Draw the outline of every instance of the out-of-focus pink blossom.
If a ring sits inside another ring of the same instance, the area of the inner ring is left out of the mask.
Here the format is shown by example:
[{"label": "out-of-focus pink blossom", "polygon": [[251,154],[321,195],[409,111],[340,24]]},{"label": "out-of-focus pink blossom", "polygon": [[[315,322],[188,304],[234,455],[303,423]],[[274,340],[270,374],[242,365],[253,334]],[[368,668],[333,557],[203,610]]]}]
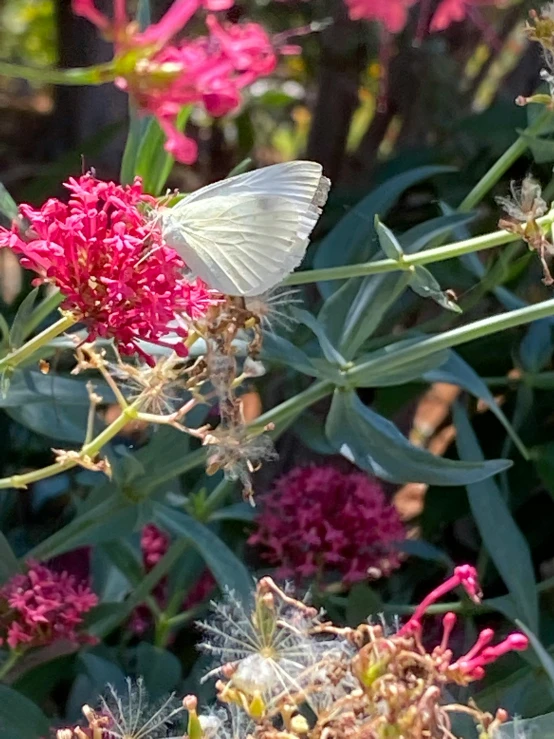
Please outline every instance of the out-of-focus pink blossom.
[{"label": "out-of-focus pink blossom", "polygon": [[66,573],[58,573],[39,563],[29,563],[27,573],[15,575],[0,589],[0,645],[7,644],[11,649],[44,646],[61,639],[76,642],[87,642],[91,639],[78,631],[85,614],[98,603],[97,597],[85,583],[77,584],[74,578]]},{"label": "out-of-focus pink blossom", "polygon": [[[115,54],[116,85],[133,97],[139,111],[155,116],[167,137],[166,148],[176,159],[189,164],[195,161],[197,154],[196,143],[177,128],[177,116],[184,106],[201,104],[211,116],[222,116],[237,108],[241,101],[241,90],[260,77],[270,74],[275,68],[277,61],[276,46],[262,27],[255,23],[235,24],[229,23],[223,24],[211,13],[205,18],[209,34],[175,43],[169,43],[185,26],[197,10],[204,8],[210,11],[226,10],[233,5],[233,0],[176,0],[159,22],[141,31],[126,17],[124,0],[117,0],[112,21],[96,9],[93,0],[73,0],[73,10],[96,25],[105,37],[113,41]],[[288,53],[290,48],[283,46],[280,53]]]},{"label": "out-of-focus pink blossom", "polygon": [[449,27],[452,23],[464,20],[471,11],[471,8],[480,5],[502,5],[504,0],[442,0],[435,12],[431,21],[430,30],[432,32],[442,31]]},{"label": "out-of-focus pink blossom", "polygon": [[395,507],[388,503],[378,482],[359,472],[344,473],[332,466],[297,467],[278,479],[271,490],[260,499],[260,512],[256,521],[258,530],[249,538],[249,544],[259,546],[261,556],[271,564],[278,566],[278,577],[291,577],[297,580],[319,574],[324,575],[338,573],[347,584],[367,579],[369,569],[387,576],[400,565],[400,558],[392,543],[404,540],[406,533]]},{"label": "out-of-focus pink blossom", "polygon": [[409,9],[418,0],[345,0],[348,7],[350,18],[354,20],[364,19],[381,22],[390,33],[398,33],[403,29],[407,22]]},{"label": "out-of-focus pink blossom", "polygon": [[138,177],[132,185],[123,187],[112,182],[101,181],[88,174],[76,179],[70,178],[66,185],[70,192],[69,204],[52,197],[38,211],[28,205],[20,205],[20,213],[30,224],[28,231],[21,236],[16,222],[11,230],[0,228],[0,246],[9,247],[22,256],[22,265],[38,274],[33,284],[49,283],[56,285],[65,297],[62,308],[73,313],[78,320],[86,325],[91,340],[97,337],[113,337],[124,354],[140,351],[137,340],[161,343],[161,337],[173,330],[185,339],[187,333],[186,328],[175,320],[177,315],[196,317],[204,313],[213,300],[209,291],[201,281],[189,281],[183,275],[184,264],[175,251],[164,245],[160,229],[144,210],[156,202],[144,193]]},{"label": "out-of-focus pink blossom", "polygon": [[[142,529],[141,538],[141,548],[144,568],[147,573],[151,571],[167,552],[170,544],[169,536],[154,524],[148,524]],[[204,570],[185,598],[182,607],[183,611],[188,610],[204,602],[215,588],[215,581],[209,570]],[[141,604],[134,610],[129,623],[129,627],[136,635],[142,635],[152,624],[152,615],[147,605]],[[152,591],[152,595],[162,610],[166,606],[167,596],[167,579],[163,578]]]}]

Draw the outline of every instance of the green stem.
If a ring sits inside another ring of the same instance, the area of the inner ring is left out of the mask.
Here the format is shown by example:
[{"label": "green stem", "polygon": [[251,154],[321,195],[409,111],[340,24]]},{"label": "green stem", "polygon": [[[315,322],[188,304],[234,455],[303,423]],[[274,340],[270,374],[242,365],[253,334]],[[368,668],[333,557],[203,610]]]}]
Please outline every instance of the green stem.
[{"label": "green stem", "polygon": [[24,489],[30,484],[53,476],[73,468],[79,464],[80,460],[86,457],[93,459],[102,448],[106,444],[120,432],[131,420],[135,419],[139,407],[142,401],[139,397],[133,404],[122,410],[121,414],[97,436],[93,440],[82,447],[79,453],[74,456],[67,457],[63,460],[43,468],[19,475],[14,475],[0,479],[0,489],[14,488],[19,489]]},{"label": "green stem", "polygon": [[545,109],[529,127],[524,131],[524,135],[520,135],[516,140],[504,153],[487,172],[464,199],[457,208],[458,212],[466,212],[470,211],[483,200],[486,195],[527,149],[529,146],[528,136],[538,134],[551,115],[551,111]]},{"label": "green stem", "polygon": [[23,334],[23,338],[25,339],[33,333],[50,314],[57,309],[64,299],[64,296],[57,290],[56,290],[43,300],[32,313],[25,326]]},{"label": "green stem", "polygon": [[22,655],[21,651],[15,650],[11,650],[8,655],[6,659],[0,666],[0,681],[4,680],[8,674],[15,665]]},{"label": "green stem", "polygon": [[494,333],[512,328],[554,315],[554,298],[535,305],[528,306],[501,314],[483,319],[422,340],[416,345],[399,349],[388,356],[371,359],[356,365],[344,373],[355,386],[357,376],[361,376],[373,366],[378,366],[381,371],[389,371],[439,351],[472,341]]},{"label": "green stem", "polygon": [[0,62],[0,76],[23,79],[32,82],[44,84],[78,86],[89,85],[98,85],[113,81],[116,77],[116,71],[113,62],[88,67],[61,69],[45,69],[32,67],[4,62]]},{"label": "green stem", "polygon": [[[412,254],[403,256],[401,260],[389,259],[384,259],[357,264],[292,273],[283,284],[296,285],[324,281],[344,279],[403,270],[409,270],[415,266],[443,261],[474,252],[492,248],[521,240],[519,235],[503,230],[494,232]],[[554,220],[554,211],[550,211],[547,215],[538,220],[542,226],[550,226]]]},{"label": "green stem", "polygon": [[17,366],[31,357],[40,349],[47,344],[54,338],[58,336],[67,330],[77,322],[76,317],[69,315],[65,315],[56,322],[34,337],[19,348],[9,353],[0,360],[0,373],[6,370],[14,370]]}]

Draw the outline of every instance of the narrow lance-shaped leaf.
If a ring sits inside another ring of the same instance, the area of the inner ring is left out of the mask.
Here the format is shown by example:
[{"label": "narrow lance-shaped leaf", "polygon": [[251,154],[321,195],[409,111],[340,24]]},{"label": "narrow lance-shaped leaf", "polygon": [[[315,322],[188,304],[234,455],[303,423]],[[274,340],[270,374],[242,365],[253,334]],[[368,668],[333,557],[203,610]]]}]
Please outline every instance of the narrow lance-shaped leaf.
[{"label": "narrow lance-shaped leaf", "polygon": [[154,513],[156,522],[166,530],[188,541],[201,555],[222,589],[227,588],[234,590],[237,595],[243,598],[248,598],[253,588],[253,580],[245,567],[224,542],[210,529],[185,513],[160,504],[156,504]]},{"label": "narrow lance-shaped leaf", "polygon": [[[532,630],[536,630],[538,626],[538,605],[533,564],[528,544],[513,518],[511,513],[494,480],[489,479],[467,484],[468,500],[484,545],[514,600],[521,616]],[[456,444],[461,458],[467,461],[478,462],[483,461],[483,455],[465,412],[457,403],[454,408],[454,419],[457,431]]]},{"label": "narrow lance-shaped leaf", "polygon": [[327,436],[337,451],[363,469],[384,480],[400,483],[413,482],[451,486],[483,480],[511,466],[511,460],[491,460],[483,462],[460,462],[436,456],[425,450],[414,446],[400,432],[393,423],[363,405],[355,392],[336,390],[326,424]]}]

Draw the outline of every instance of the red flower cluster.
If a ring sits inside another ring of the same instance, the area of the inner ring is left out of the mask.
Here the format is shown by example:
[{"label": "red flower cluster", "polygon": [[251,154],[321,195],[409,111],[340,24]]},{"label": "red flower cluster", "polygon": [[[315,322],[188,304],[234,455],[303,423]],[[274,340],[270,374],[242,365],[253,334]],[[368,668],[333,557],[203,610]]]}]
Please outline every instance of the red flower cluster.
[{"label": "red flower cluster", "polygon": [[[453,661],[452,651],[449,647],[450,638],[457,621],[457,615],[449,611],[443,618],[443,634],[441,642],[433,651],[433,657],[439,658],[444,672],[448,672],[452,679],[462,684],[483,678],[485,674],[485,666],[495,661],[509,651],[522,651],[528,648],[530,640],[521,632],[514,632],[494,646],[489,646],[495,635],[493,629],[487,628],[481,631],[474,645],[462,656]],[[398,635],[413,635],[419,644],[422,631],[422,619],[428,607],[456,587],[462,586],[474,602],[480,602],[481,592],[476,569],[468,564],[455,568],[452,576],[428,594],[417,607],[413,615],[405,625],[398,631]]]},{"label": "red flower cluster", "polygon": [[39,563],[29,563],[28,573],[15,575],[0,589],[0,645],[7,644],[11,649],[28,648],[46,645],[61,639],[77,642],[90,641],[89,637],[78,632],[78,627],[83,623],[83,615],[96,605],[98,601],[97,597],[86,584],[77,584],[74,578],[65,572],[58,573]]},{"label": "red flower cluster", "polygon": [[299,467],[278,479],[271,491],[261,498],[261,511],[257,518],[257,530],[249,539],[249,544],[260,546],[261,556],[273,565],[278,565],[277,575],[281,577],[306,578],[318,573],[327,574],[338,572],[347,584],[368,579],[368,570],[376,570],[386,576],[401,564],[399,554],[393,550],[392,543],[404,540],[406,534],[395,507],[388,503],[378,482],[362,473],[344,473],[331,466]]},{"label": "red flower cluster", "polygon": [[22,236],[16,223],[11,230],[0,228],[0,246],[6,246],[21,254],[22,265],[39,273],[33,284],[50,283],[56,285],[66,298],[61,308],[71,312],[88,328],[90,341],[97,337],[114,338],[124,354],[143,353],[137,343],[138,339],[161,344],[160,339],[172,329],[183,337],[187,336],[186,328],[177,323],[176,316],[180,314],[193,318],[202,314],[213,301],[202,281],[189,282],[183,275],[184,264],[175,251],[163,244],[161,231],[144,210],[155,205],[155,200],[143,193],[141,181],[137,178],[133,185],[124,187],[111,182],[100,181],[88,174],[76,179],[71,178],[66,185],[71,194],[68,204],[52,197],[38,211],[27,205],[20,205],[20,215],[30,223],[30,229]]},{"label": "red flower cluster", "polygon": [[221,10],[233,6],[233,0],[176,0],[161,21],[140,32],[127,18],[123,1],[116,2],[113,22],[97,10],[93,0],[73,0],[73,12],[85,17],[97,26],[105,36],[114,42],[116,68],[119,74],[116,84],[131,95],[140,110],[155,116],[167,136],[166,149],[182,162],[193,163],[197,155],[196,143],[178,130],[176,124],[177,116],[184,105],[201,104],[211,116],[222,116],[237,108],[241,101],[241,90],[260,77],[270,74],[275,68],[277,61],[274,45],[264,29],[255,23],[221,25],[214,15],[208,15],[206,22],[210,34],[172,45],[168,43],[203,5],[209,10]]},{"label": "red flower cluster", "polygon": [[[166,553],[169,547],[170,540],[167,534],[153,524],[148,524],[142,529],[141,538],[141,546],[144,568],[146,572],[150,572]],[[187,610],[205,601],[214,589],[215,581],[210,571],[206,569],[189,592],[182,606],[182,610]],[[139,605],[132,614],[129,626],[131,630],[138,635],[142,634],[151,626],[152,620],[150,611],[146,605]],[[167,582],[164,577],[151,593],[161,607],[165,606],[167,597],[166,590]]]}]

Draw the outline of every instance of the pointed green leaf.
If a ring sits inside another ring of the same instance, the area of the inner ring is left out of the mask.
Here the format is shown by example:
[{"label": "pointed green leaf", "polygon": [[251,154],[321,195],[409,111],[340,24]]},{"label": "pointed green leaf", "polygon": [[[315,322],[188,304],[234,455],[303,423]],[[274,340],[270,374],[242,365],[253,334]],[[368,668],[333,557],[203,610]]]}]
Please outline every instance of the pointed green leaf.
[{"label": "pointed green leaf", "polygon": [[393,232],[384,224],[380,220],[377,214],[374,219],[374,223],[380,246],[386,256],[391,259],[399,261],[403,258],[403,250]]},{"label": "pointed green leaf", "polygon": [[0,734],[3,739],[36,739],[48,736],[50,732],[49,722],[40,709],[30,700],[15,690],[5,685],[0,685]]},{"label": "pointed green leaf", "polygon": [[547,650],[544,647],[541,642],[532,629],[531,629],[524,623],[518,619],[516,619],[516,623],[521,630],[525,633],[529,640],[530,644],[533,649],[550,681],[550,689],[552,694],[554,695],[554,660]]},{"label": "pointed green leaf", "polygon": [[34,288],[23,300],[18,309],[10,330],[9,338],[10,348],[13,349],[19,348],[23,342],[26,323],[32,313],[39,292],[39,288]]},{"label": "pointed green leaf", "polygon": [[4,534],[0,530],[0,586],[11,577],[19,572],[19,564],[7,539]]},{"label": "pointed green leaf", "polygon": [[311,329],[317,338],[321,349],[326,360],[331,364],[335,364],[342,368],[347,364],[346,360],[332,344],[327,335],[323,326],[314,315],[305,310],[296,308],[292,308],[292,313],[298,320]]},{"label": "pointed green leaf", "polygon": [[448,486],[467,484],[485,479],[511,466],[511,460],[491,460],[483,462],[460,462],[436,456],[421,448],[413,446],[400,432],[393,423],[365,406],[354,392],[335,390],[326,425],[327,436],[337,451],[363,469],[384,480],[400,483],[415,482]]},{"label": "pointed green leaf", "polygon": [[154,510],[155,520],[161,527],[186,541],[198,551],[205,561],[221,588],[234,590],[236,594],[242,598],[248,598],[253,589],[253,579],[244,565],[221,539],[209,528],[185,513],[161,504],[156,504]]},{"label": "pointed green leaf", "polygon": [[[428,165],[404,172],[388,180],[366,196],[319,242],[314,259],[314,268],[330,267],[353,263],[357,260],[366,262],[372,255],[373,251],[371,247],[375,234],[373,219],[378,214],[383,218],[404,191],[419,182],[440,174],[452,173],[457,170],[451,167],[438,165]],[[325,299],[340,286],[336,281],[318,283],[318,288]]]},{"label": "pointed green leaf", "polygon": [[[531,629],[536,630],[538,626],[538,604],[533,562],[528,544],[513,518],[511,513],[494,480],[488,479],[466,485],[468,498],[473,515],[484,545],[517,606],[520,614]],[[460,458],[466,461],[479,462],[483,461],[483,455],[465,412],[457,403],[454,408],[454,419],[457,431],[456,442]]]},{"label": "pointed green leaf", "polygon": [[6,222],[5,225],[9,226],[18,215],[18,206],[5,187],[0,182],[0,214]]},{"label": "pointed green leaf", "polygon": [[426,298],[430,298],[443,307],[454,312],[458,313],[462,312],[461,308],[441,288],[438,282],[428,269],[420,265],[416,265],[412,274],[412,278],[410,281],[410,287],[420,296]]}]

